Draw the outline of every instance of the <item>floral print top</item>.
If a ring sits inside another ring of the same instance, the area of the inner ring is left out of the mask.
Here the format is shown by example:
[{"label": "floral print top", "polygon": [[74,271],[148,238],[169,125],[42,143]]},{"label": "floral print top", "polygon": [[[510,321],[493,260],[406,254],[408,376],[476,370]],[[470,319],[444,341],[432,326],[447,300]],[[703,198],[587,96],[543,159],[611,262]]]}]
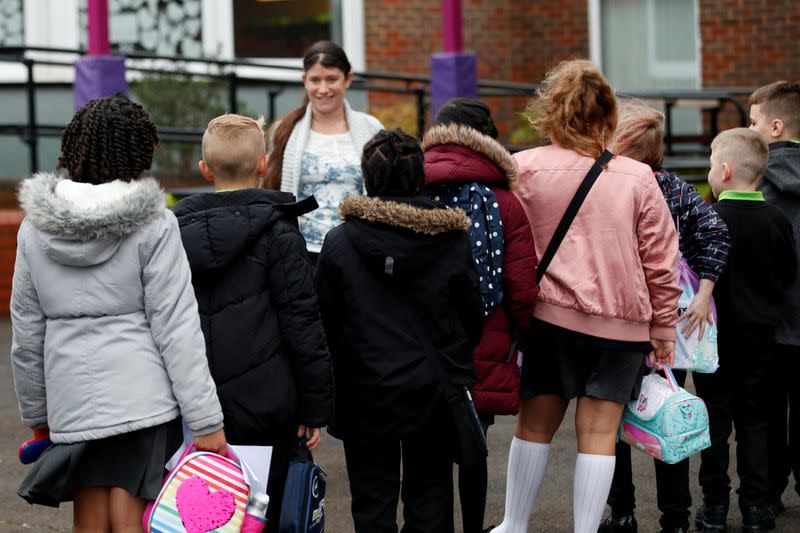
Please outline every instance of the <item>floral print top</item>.
[{"label": "floral print top", "polygon": [[353,194],[362,194],[363,184],[360,163],[360,154],[355,151],[350,133],[334,134],[322,134],[311,130],[302,160],[300,177],[299,200],[314,194],[319,205],[318,209],[299,218],[299,228],[307,243],[308,252],[319,253],[326,235],[329,230],[341,223],[338,212],[339,206],[346,196]]}]

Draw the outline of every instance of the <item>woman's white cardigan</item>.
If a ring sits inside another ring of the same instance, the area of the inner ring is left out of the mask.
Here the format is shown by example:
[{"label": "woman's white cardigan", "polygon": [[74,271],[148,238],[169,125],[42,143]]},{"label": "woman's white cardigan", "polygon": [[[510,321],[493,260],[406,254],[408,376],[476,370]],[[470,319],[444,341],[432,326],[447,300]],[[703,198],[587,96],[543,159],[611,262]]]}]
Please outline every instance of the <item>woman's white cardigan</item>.
[{"label": "woman's white cardigan", "polygon": [[[300,173],[303,156],[311,128],[312,111],[310,103],[303,117],[294,127],[284,150],[282,172],[281,191],[293,193],[297,198],[300,186]],[[353,110],[345,99],[344,103],[345,115],[350,135],[355,149],[360,156],[364,146],[383,126],[380,121],[371,115]]]}]

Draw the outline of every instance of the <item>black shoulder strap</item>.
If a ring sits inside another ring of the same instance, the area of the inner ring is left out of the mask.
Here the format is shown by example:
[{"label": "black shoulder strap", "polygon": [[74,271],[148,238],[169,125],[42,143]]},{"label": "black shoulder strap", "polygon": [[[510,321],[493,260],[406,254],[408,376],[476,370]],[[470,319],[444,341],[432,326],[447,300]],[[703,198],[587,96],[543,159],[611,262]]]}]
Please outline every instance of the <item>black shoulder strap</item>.
[{"label": "black shoulder strap", "polygon": [[536,278],[537,284],[540,282],[544,275],[587,195],[602,171],[604,166],[610,161],[614,154],[606,149],[596,160],[579,187],[567,208],[554,233],[537,267]]}]

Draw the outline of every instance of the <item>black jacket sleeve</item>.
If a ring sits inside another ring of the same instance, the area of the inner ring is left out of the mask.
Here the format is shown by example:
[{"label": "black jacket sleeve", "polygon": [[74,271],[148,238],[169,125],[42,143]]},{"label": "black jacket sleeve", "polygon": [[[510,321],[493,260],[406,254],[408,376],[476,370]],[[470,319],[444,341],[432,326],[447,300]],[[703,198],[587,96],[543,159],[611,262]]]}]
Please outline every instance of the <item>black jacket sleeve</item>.
[{"label": "black jacket sleeve", "polygon": [[342,296],[341,286],[338,269],[330,259],[331,241],[327,236],[317,261],[315,276],[315,285],[319,301],[319,306],[330,351],[335,355],[342,348],[341,333],[344,329],[342,319],[341,307],[338,303]]},{"label": "black jacket sleeve", "polygon": [[793,283],[797,276],[798,269],[796,249],[796,244],[791,223],[784,218],[781,222],[781,235],[783,240],[781,250],[781,256],[778,262],[781,266],[779,274],[781,282],[785,290]]},{"label": "black jacket sleeve", "polygon": [[333,375],[331,358],[328,350],[314,286],[313,269],[308,257],[304,240],[296,227],[287,222],[277,224],[275,237],[269,246],[268,257],[270,277],[269,283],[272,302],[278,314],[282,345],[292,366],[298,392],[298,410],[299,422],[308,427],[323,427],[329,422],[333,407]]}]

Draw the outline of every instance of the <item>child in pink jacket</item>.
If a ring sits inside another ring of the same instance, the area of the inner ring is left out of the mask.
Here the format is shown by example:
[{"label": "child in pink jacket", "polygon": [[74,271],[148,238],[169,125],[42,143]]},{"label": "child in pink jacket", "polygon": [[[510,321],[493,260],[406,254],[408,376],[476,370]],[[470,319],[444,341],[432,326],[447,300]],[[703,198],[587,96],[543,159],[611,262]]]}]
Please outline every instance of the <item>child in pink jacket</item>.
[{"label": "child in pink jacket", "polygon": [[[672,364],[679,292],[677,282],[678,241],[666,202],[648,166],[618,155],[605,166],[577,214],[540,283],[538,299],[523,360],[520,392],[522,401],[516,433],[509,455],[505,518],[495,532],[526,532],[532,507],[545,472],[552,439],[572,398],[577,398],[576,424],[578,452],[574,482],[574,532],[596,533],[614,473],[616,435],[625,403],[638,396],[648,354],[653,363]],[[617,103],[612,90],[599,70],[587,60],[565,61],[548,74],[531,106],[536,118],[533,125],[548,136],[554,144],[518,153],[515,157],[519,167],[517,194],[525,210],[533,233],[537,257],[541,259],[571,199],[612,136],[617,122]]]}]

